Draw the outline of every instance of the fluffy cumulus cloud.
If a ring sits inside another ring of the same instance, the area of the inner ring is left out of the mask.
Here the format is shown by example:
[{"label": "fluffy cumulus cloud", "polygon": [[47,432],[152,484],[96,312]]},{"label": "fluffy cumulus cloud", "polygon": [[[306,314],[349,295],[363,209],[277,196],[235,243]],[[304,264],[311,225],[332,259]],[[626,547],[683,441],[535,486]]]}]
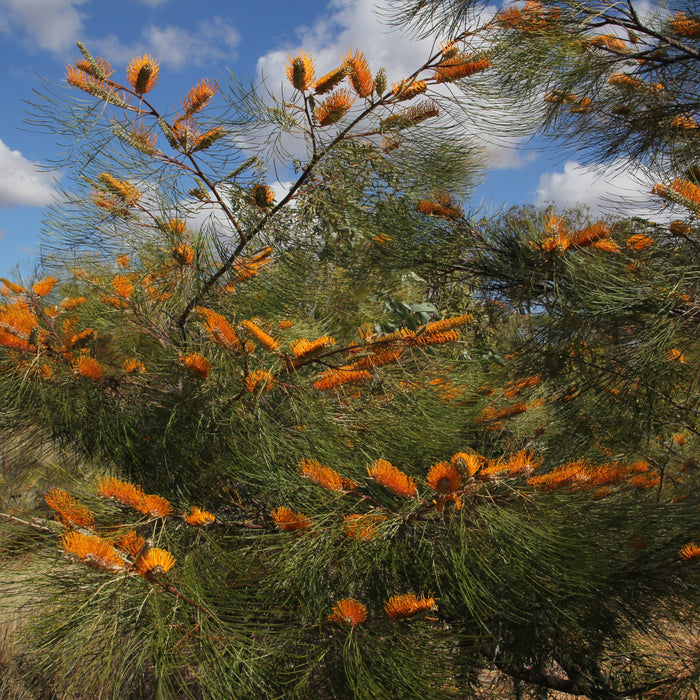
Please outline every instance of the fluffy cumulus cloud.
[{"label": "fluffy cumulus cloud", "polygon": [[24,38],[31,48],[46,50],[60,55],[73,48],[76,37],[83,35],[83,23],[79,7],[91,0],[0,0],[0,31],[7,34],[18,34]]},{"label": "fluffy cumulus cloud", "polygon": [[18,206],[45,206],[53,200],[58,179],[56,174],[43,171],[35,164],[24,158],[20,152],[10,149],[0,140],[0,207],[4,208]]},{"label": "fluffy cumulus cloud", "polygon": [[625,216],[638,216],[655,220],[666,219],[658,198],[649,193],[655,181],[649,174],[639,167],[631,165],[625,160],[621,159],[608,164],[597,164],[585,166],[573,161],[568,161],[561,172],[548,172],[541,175],[536,193],[536,204],[554,203],[562,207],[585,205],[595,215],[615,214]]},{"label": "fluffy cumulus cloud", "polygon": [[215,16],[199,22],[187,29],[176,25],[160,26],[151,24],[143,28],[139,40],[130,44],[124,44],[117,36],[112,35],[89,41],[89,46],[97,54],[108,57],[113,64],[126,63],[135,56],[148,53],[156,57],[160,63],[172,70],[177,70],[187,66],[197,66],[208,65],[222,59],[230,61],[235,58],[235,48],[240,40],[240,33],[223,18]]}]

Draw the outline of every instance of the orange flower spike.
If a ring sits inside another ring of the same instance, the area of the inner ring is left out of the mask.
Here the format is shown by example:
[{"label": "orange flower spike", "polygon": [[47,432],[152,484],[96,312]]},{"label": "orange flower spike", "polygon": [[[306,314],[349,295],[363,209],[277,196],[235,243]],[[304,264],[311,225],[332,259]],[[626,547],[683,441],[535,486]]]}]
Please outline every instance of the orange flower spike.
[{"label": "orange flower spike", "polygon": [[99,362],[93,358],[85,356],[81,356],[73,365],[75,373],[95,381],[98,381],[103,378],[105,371],[104,367]]},{"label": "orange flower spike", "polygon": [[115,573],[125,569],[125,563],[115,548],[105,540],[95,535],[88,535],[74,531],[64,534],[61,539],[64,549],[68,554],[72,554],[91,567],[105,570]]},{"label": "orange flower spike", "polygon": [[94,524],[94,515],[84,506],[62,489],[53,489],[46,494],[44,498],[48,506],[56,511],[57,519],[64,525],[70,527],[92,528]]},{"label": "orange flower spike", "polygon": [[372,465],[367,467],[367,471],[370,478],[374,480],[396,495],[408,498],[417,494],[417,488],[415,480],[396,467],[386,460],[382,459],[378,459]]},{"label": "orange flower spike", "polygon": [[119,275],[112,280],[112,285],[116,293],[120,298],[129,299],[133,292],[133,285],[127,276]]},{"label": "orange flower spike", "polygon": [[354,99],[348,90],[342,89],[334,92],[315,109],[315,118],[321,127],[329,126],[336,123],[345,115],[352,105],[354,101]]},{"label": "orange flower spike", "polygon": [[212,99],[218,90],[218,86],[216,82],[211,82],[207,79],[203,79],[197,85],[190,89],[183,101],[184,118],[188,118],[194,114],[200,112]]},{"label": "orange flower spike", "polygon": [[163,549],[157,548],[153,548],[141,557],[139,557],[135,563],[136,572],[145,577],[165,573],[171,569],[174,565],[176,560],[173,555]]},{"label": "orange flower spike", "polygon": [[358,50],[353,53],[352,50],[344,59],[344,64],[348,69],[348,76],[351,84],[354,90],[359,97],[364,98],[368,97],[372,92],[374,88],[374,82],[369,64],[364,54]]},{"label": "orange flower spike", "polygon": [[384,607],[386,613],[390,618],[395,620],[411,616],[427,610],[432,610],[436,608],[436,604],[433,597],[426,598],[423,594],[420,598],[412,594],[403,594],[405,595],[392,596],[385,602]]},{"label": "orange flower spike", "polygon": [[674,348],[669,350],[666,355],[667,359],[671,361],[681,363],[685,363],[686,361],[684,354],[678,349]]},{"label": "orange flower spike", "polygon": [[310,341],[305,338],[302,338],[291,342],[289,348],[290,352],[298,359],[303,358],[319,350],[335,345],[335,341],[334,338],[327,336],[323,336]]},{"label": "orange flower spike", "polygon": [[320,78],[314,85],[314,92],[319,95],[329,92],[339,85],[348,73],[350,69],[345,64],[340,67],[328,73]]},{"label": "orange flower spike", "polygon": [[184,518],[187,523],[193,526],[205,526],[215,522],[216,518],[215,515],[196,506],[192,506],[189,514],[185,515]]},{"label": "orange flower spike", "polygon": [[98,495],[113,499],[120,503],[136,509],[139,504],[143,501],[145,495],[141,488],[128,482],[117,479],[113,477],[108,476],[97,479]]},{"label": "orange flower spike", "polygon": [[637,234],[633,235],[627,240],[626,245],[629,249],[634,250],[642,250],[654,244],[654,239],[643,234]]},{"label": "orange flower spike", "polygon": [[146,542],[145,538],[137,534],[135,530],[130,530],[130,531],[118,538],[115,542],[115,546],[119,549],[132,557],[136,557],[143,549]]},{"label": "orange flower spike", "polygon": [[134,506],[136,510],[151,517],[158,518],[166,517],[172,513],[172,507],[168,500],[158,495],[145,495],[138,504]]},{"label": "orange flower spike", "polygon": [[49,276],[42,279],[35,283],[32,288],[34,292],[37,296],[42,297],[50,293],[58,282],[58,280],[54,277]]},{"label": "orange flower spike", "polygon": [[430,488],[441,494],[448,494],[457,491],[461,486],[461,474],[455,465],[447,462],[438,462],[431,467],[426,478],[426,482]]},{"label": "orange flower spike", "polygon": [[311,520],[306,516],[302,514],[285,507],[280,507],[271,512],[271,516],[277,526],[284,531],[295,531],[308,529],[311,525]]},{"label": "orange flower spike", "polygon": [[146,369],[144,363],[140,361],[135,358],[127,358],[123,363],[122,367],[127,374],[145,373]]},{"label": "orange flower spike", "polygon": [[263,394],[269,392],[275,384],[275,377],[270,372],[263,370],[255,370],[246,376],[244,380],[244,384],[247,391],[254,393],[260,388]]},{"label": "orange flower spike", "polygon": [[274,192],[270,186],[263,184],[256,184],[253,188],[253,198],[257,206],[262,209],[268,209],[273,205],[275,197]]},{"label": "orange flower spike", "polygon": [[470,454],[462,452],[459,452],[454,454],[450,461],[452,465],[465,470],[470,477],[474,477],[484,464],[484,458],[476,454]]},{"label": "orange flower spike", "polygon": [[150,91],[155,85],[158,78],[160,67],[158,62],[148,54],[145,54],[141,57],[132,59],[127,68],[127,78],[132,87],[137,94],[142,95]]},{"label": "orange flower spike", "polygon": [[198,375],[203,378],[206,378],[209,374],[211,370],[211,364],[208,359],[199,353],[195,352],[179,356],[179,362],[193,373]]},{"label": "orange flower spike", "polygon": [[315,69],[312,57],[304,51],[300,51],[298,55],[294,58],[288,57],[288,63],[286,67],[286,75],[292,85],[298,90],[302,92],[306,91],[311,85],[314,79],[314,73]]},{"label": "orange flower spike", "polygon": [[687,561],[692,561],[696,559],[700,558],[700,546],[694,542],[690,542],[682,547],[679,553],[682,560]]},{"label": "orange flower spike", "polygon": [[299,464],[298,469],[302,477],[307,478],[316,484],[326,489],[333,491],[344,491],[351,490],[357,486],[356,482],[346,478],[336,471],[328,467],[313,459],[302,459]]},{"label": "orange flower spike", "polygon": [[367,616],[367,611],[365,606],[361,603],[354,599],[342,599],[335,604],[328,618],[329,622],[334,622],[338,624],[354,627],[364,622]]},{"label": "orange flower spike", "polygon": [[177,264],[181,266],[188,266],[192,264],[195,254],[194,250],[188,245],[184,243],[179,243],[171,249],[170,253]]},{"label": "orange flower spike", "polygon": [[274,351],[278,349],[280,343],[267,333],[252,320],[245,320],[240,323],[252,335],[256,341],[270,351]]}]

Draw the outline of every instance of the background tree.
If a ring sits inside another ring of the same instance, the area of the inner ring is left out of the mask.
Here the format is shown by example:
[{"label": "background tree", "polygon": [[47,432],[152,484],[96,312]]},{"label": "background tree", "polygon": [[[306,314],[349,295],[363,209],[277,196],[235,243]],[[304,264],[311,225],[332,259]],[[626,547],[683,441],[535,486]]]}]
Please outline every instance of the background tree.
[{"label": "background tree", "polygon": [[[582,212],[511,211],[493,221],[474,221],[459,204],[476,170],[468,147],[437,118],[446,85],[483,96],[501,65],[526,54],[555,89],[557,73],[599,81],[623,59],[604,41],[590,43],[565,5],[506,10],[476,30],[457,25],[441,51],[393,86],[356,51],[342,58],[338,70],[317,79],[310,56],[289,57],[287,78],[295,93],[275,103],[236,82],[223,89],[205,80],[190,90],[174,114],[154,106],[158,63],[147,55],[131,62],[125,82],[115,80],[108,64],[85,50],[67,80],[90,98],[51,96],[42,118],[74,145],[71,156],[80,184],[46,223],[56,242],[42,280],[3,281],[0,330],[4,416],[13,436],[14,481],[7,488],[4,543],[8,567],[21,565],[25,631],[6,676],[16,696],[211,697],[518,697],[556,692],[602,698],[694,693],[698,681],[695,629],[698,506],[696,493],[698,273],[689,252],[698,247],[692,180],[665,178],[656,193],[687,213],[670,227],[632,220],[591,221]],[[277,203],[265,173],[287,149],[298,178]],[[548,100],[553,125],[598,118],[596,110],[571,111],[572,100]],[[532,98],[533,81],[513,75],[514,94]],[[28,454],[42,442],[56,451],[39,457],[41,477]],[[570,47],[549,65],[545,46]],[[214,98],[226,100],[227,110],[212,112]],[[261,144],[243,154],[231,144]]]}]

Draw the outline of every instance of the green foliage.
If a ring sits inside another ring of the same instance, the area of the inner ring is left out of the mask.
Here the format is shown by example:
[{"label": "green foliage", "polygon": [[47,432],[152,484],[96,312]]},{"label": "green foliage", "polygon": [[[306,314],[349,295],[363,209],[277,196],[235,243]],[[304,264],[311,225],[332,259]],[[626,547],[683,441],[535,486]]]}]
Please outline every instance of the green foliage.
[{"label": "green foliage", "polygon": [[[478,175],[474,151],[426,107],[407,111],[401,95],[371,84],[373,74],[357,52],[339,66],[357,98],[339,97],[332,120],[325,118],[304,75],[310,58],[300,54],[288,68],[295,96],[281,101],[232,80],[220,93],[203,81],[182,102],[189,119],[167,120],[145,81],[135,68],[123,84],[105,79],[104,64],[80,47],[86,62],[69,70],[69,82],[91,97],[51,96],[36,115],[71,142],[76,187],[47,219],[46,277],[29,284],[4,280],[0,292],[0,387],[4,425],[13,433],[3,485],[3,558],[12,566],[28,561],[22,584],[7,601],[26,608],[25,624],[11,655],[0,656],[19,697],[209,698],[310,697],[491,697],[556,692],[608,699],[696,689],[697,529],[698,348],[697,180],[671,163],[655,192],[685,216],[668,226],[635,219],[592,221],[586,212],[516,208],[486,221],[464,212],[459,199]],[[417,68],[438,101],[442,82],[483,97],[497,85],[488,75],[510,70],[510,96],[533,99],[534,75],[512,70],[526,55],[553,90],[603,83],[623,58],[583,36],[594,28],[591,10],[552,5],[527,32],[493,20],[476,33],[498,51],[470,53],[470,36],[455,30],[456,42]],[[546,102],[552,128],[565,135],[568,118],[593,128],[605,105],[568,114],[564,98]],[[285,153],[295,170],[294,182],[277,200],[267,172]],[[468,4],[419,3],[449,17],[455,28],[468,14]],[[601,15],[620,22],[626,11],[610,6]],[[395,114],[405,129],[382,132]],[[625,153],[614,137],[605,143],[611,154]],[[675,662],[668,661],[668,639],[677,640]],[[218,114],[208,109],[215,97],[226,103]],[[651,144],[643,119],[633,126]],[[675,140],[654,153],[674,155]],[[535,21],[527,7],[517,21]],[[668,67],[651,55],[653,70]],[[648,30],[647,41],[667,41]]]}]

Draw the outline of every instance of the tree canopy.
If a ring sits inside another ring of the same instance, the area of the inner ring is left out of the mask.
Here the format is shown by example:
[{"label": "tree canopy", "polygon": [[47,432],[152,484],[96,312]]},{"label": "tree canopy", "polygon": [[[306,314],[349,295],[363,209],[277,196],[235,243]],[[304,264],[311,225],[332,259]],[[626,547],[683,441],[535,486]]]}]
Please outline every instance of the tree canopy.
[{"label": "tree canopy", "polygon": [[[316,76],[313,57],[302,51],[286,63],[287,94],[277,98],[262,86],[202,79],[175,108],[157,103],[159,64],[152,56],[135,57],[122,78],[83,45],[63,87],[50,89],[30,117],[65,140],[75,181],[47,217],[41,272],[33,279],[2,279],[0,307],[0,391],[3,421],[2,547],[8,608],[19,616],[12,646],[3,654],[3,695],[10,697],[219,698],[696,697],[699,679],[697,622],[700,521],[698,471],[700,269],[697,264],[700,181],[695,159],[700,18],[692,7],[641,15],[632,3],[526,2],[492,12],[472,2],[399,2],[393,19],[446,41],[409,76],[390,76],[351,48],[331,74]],[[654,173],[658,221],[618,216],[594,220],[587,211],[518,207],[489,218],[465,210],[464,199],[485,165],[464,124],[484,120],[489,108],[505,115],[502,128],[551,134],[611,163],[630,159]],[[285,165],[293,184],[277,190],[272,172]]]}]

